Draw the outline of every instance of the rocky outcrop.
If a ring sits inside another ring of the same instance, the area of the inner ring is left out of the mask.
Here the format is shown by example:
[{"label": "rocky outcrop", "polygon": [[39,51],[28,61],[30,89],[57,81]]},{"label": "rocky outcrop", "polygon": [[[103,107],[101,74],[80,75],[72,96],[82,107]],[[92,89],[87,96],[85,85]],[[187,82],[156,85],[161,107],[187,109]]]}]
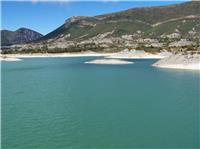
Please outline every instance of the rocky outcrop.
[{"label": "rocky outcrop", "polygon": [[189,53],[185,54],[183,53],[175,54],[160,60],[157,62],[153,64],[153,66],[161,68],[165,68],[180,69],[187,69],[200,70],[200,53],[198,52],[196,53],[192,53],[194,54]]}]

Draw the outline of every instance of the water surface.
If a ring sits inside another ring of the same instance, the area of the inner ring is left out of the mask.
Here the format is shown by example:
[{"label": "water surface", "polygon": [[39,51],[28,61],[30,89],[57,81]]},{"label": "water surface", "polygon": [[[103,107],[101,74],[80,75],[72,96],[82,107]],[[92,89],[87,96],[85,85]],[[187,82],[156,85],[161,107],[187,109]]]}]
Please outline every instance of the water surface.
[{"label": "water surface", "polygon": [[95,59],[92,57],[82,58],[29,58],[22,61],[14,62],[2,62],[2,147],[7,149],[14,148],[22,149],[35,148],[43,149],[68,148],[199,148],[199,94],[200,90],[199,85],[199,77],[200,73],[196,71],[151,68],[151,64],[156,60],[129,60],[135,62],[135,64],[127,65],[98,65],[84,64],[85,61]]}]

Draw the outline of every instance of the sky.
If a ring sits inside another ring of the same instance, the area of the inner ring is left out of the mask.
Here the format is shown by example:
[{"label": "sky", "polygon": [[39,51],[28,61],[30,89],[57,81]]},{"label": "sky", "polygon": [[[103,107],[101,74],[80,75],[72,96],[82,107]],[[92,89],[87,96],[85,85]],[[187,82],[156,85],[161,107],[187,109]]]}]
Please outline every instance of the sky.
[{"label": "sky", "polygon": [[22,1],[1,1],[1,14],[2,12],[1,21],[1,29],[5,29],[14,31],[21,27],[25,27],[36,31],[41,33],[45,35],[46,34],[52,31],[63,24],[66,19],[73,16],[93,16],[103,14],[125,10],[131,8],[139,7],[154,6],[159,6],[164,5],[175,4],[183,2],[185,0],[173,1],[117,1],[119,0],[113,1],[106,0],[102,1],[63,1],[56,1],[52,2],[48,1],[43,1],[43,2],[35,0],[30,1],[26,1],[20,0]]}]

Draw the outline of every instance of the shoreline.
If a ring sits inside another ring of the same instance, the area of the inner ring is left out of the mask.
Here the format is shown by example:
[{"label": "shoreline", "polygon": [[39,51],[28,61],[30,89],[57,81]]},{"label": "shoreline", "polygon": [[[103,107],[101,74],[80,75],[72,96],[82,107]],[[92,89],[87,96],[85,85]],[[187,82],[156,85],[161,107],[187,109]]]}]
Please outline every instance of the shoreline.
[{"label": "shoreline", "polygon": [[106,58],[121,59],[162,59],[171,55],[171,53],[166,51],[162,51],[158,53],[153,53],[155,54],[148,52],[143,51],[145,50],[128,50],[126,49],[122,51],[117,53],[113,53],[112,55],[106,57]]},{"label": "shoreline", "polygon": [[33,54],[4,54],[2,55],[1,53],[1,57],[6,56],[4,57],[20,58],[33,58],[48,57],[77,57],[92,56],[108,56],[111,54],[109,53],[110,54],[104,53],[54,53],[56,54],[48,53],[37,53]]},{"label": "shoreline", "polygon": [[27,54],[6,54],[0,55],[0,61],[19,61],[23,59],[21,58],[51,58],[68,57],[91,57],[89,56],[96,57],[104,56],[108,56],[111,54],[103,53],[98,53],[89,52],[85,53],[54,53],[56,54],[48,53],[43,53]]},{"label": "shoreline", "polygon": [[152,66],[160,68],[178,69],[191,70],[200,70],[200,55],[196,54],[197,55],[184,55],[180,53],[181,54],[176,54],[172,55],[169,57],[159,60],[155,63]]},{"label": "shoreline", "polygon": [[0,57],[0,61],[22,61],[22,59],[14,57],[8,57],[4,58]]},{"label": "shoreline", "polygon": [[147,56],[121,56],[109,55],[111,56],[106,56],[106,58],[117,59],[161,59],[165,58],[165,57],[157,55]]},{"label": "shoreline", "polygon": [[[181,54],[171,55],[170,54],[170,53],[163,52],[155,54],[153,54],[145,52],[130,52],[132,51],[124,52],[124,51],[116,53],[99,53],[93,52],[87,51],[89,52],[75,53],[57,53],[53,54],[45,53],[25,54],[5,54],[0,56],[0,61],[21,61],[23,57],[24,58],[48,58],[71,57],[103,57],[104,60],[99,61],[99,59],[97,59],[92,62],[87,62],[85,63],[92,64],[127,64],[125,60],[128,59],[158,59],[158,61],[152,65],[153,67],[170,69],[175,69],[196,70],[200,70],[200,57],[199,55],[189,56],[191,55],[185,56]],[[124,58],[124,62],[122,62],[123,60]]]},{"label": "shoreline", "polygon": [[95,57],[102,56],[106,58],[119,59],[160,59],[164,58],[169,55],[167,55],[162,53],[153,54],[145,52],[135,52],[130,51],[126,52],[122,51],[123,52],[107,53],[100,53],[89,51],[88,52],[70,53],[43,53],[25,54],[1,54],[0,59],[1,60],[3,60],[7,58],[35,58],[52,57],[86,57],[93,56]]},{"label": "shoreline", "polygon": [[200,71],[200,64],[191,64],[187,65],[181,64],[169,64],[167,65],[168,64],[159,66],[153,65],[154,67],[168,69],[174,69],[189,70],[196,70]]}]

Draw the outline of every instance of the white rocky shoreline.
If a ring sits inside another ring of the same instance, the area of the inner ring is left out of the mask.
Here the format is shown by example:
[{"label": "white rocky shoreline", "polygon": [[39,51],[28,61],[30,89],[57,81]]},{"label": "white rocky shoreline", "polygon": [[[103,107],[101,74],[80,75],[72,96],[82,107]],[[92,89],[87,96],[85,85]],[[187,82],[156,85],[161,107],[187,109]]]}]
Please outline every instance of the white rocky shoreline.
[{"label": "white rocky shoreline", "polygon": [[103,57],[106,59],[97,59],[93,61],[87,62],[85,63],[94,64],[133,64],[133,62],[123,60],[126,59],[158,59],[158,61],[152,65],[152,66],[160,68],[183,69],[194,70],[200,70],[200,54],[185,54],[181,53],[177,54],[173,54],[169,52],[165,51],[163,51],[159,53],[154,54],[150,53],[148,53],[142,50],[138,51],[134,50],[125,50],[120,52],[114,53],[98,53],[90,51],[75,53],[61,53],[51,54],[47,53],[27,54],[5,54],[0,56],[0,61],[19,61],[23,59],[21,58],[35,58],[56,57]]},{"label": "white rocky shoreline", "polygon": [[106,58],[121,59],[162,59],[171,55],[172,55],[172,53],[167,51],[163,51],[159,53],[154,53],[154,54],[146,52],[143,50],[130,50],[126,49],[120,52],[114,53],[106,57]]},{"label": "white rocky shoreline", "polygon": [[159,59],[164,58],[170,55],[172,53],[168,52],[164,51],[164,52],[154,54],[148,53],[142,50],[136,51],[138,50],[128,50],[126,49],[120,52],[110,53],[99,53],[91,51],[82,52],[68,53],[42,53],[18,54],[4,54],[0,56],[0,60],[5,60],[9,58],[19,58],[17,59],[24,58],[30,58],[55,57],[83,57],[96,56],[94,57],[102,56],[107,58],[120,59]]},{"label": "white rocky shoreline", "polygon": [[1,55],[0,57],[0,61],[21,61],[21,59],[16,57],[4,56]]},{"label": "white rocky shoreline", "polygon": [[152,66],[162,68],[178,69],[195,70],[200,70],[200,54],[196,54],[190,55],[192,54],[186,54],[186,55],[182,53],[178,53],[180,54],[174,54],[170,56],[160,60],[153,64]]}]

